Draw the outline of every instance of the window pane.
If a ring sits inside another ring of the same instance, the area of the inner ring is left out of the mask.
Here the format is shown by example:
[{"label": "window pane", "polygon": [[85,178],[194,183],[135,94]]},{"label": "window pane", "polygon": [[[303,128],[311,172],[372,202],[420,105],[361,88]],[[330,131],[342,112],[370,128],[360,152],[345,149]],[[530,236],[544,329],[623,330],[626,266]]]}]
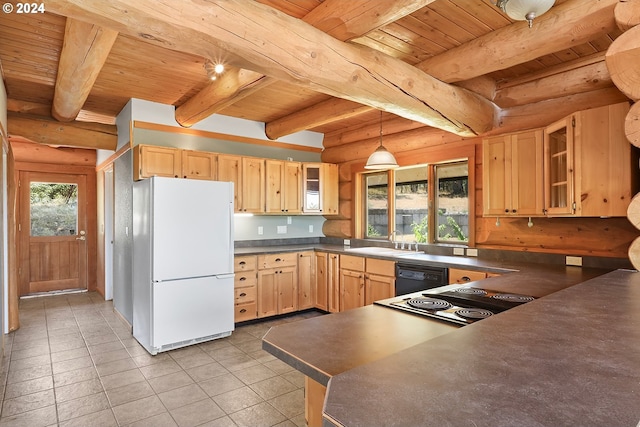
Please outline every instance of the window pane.
[{"label": "window pane", "polygon": [[437,222],[437,241],[458,242],[464,242],[468,241],[469,231],[469,211],[468,166],[466,161],[452,164],[436,165],[436,175],[438,191],[438,195],[436,202],[438,217]]},{"label": "window pane", "polygon": [[365,238],[376,238],[381,237],[387,239],[389,234],[388,227],[388,176],[385,171],[380,173],[365,174],[366,204],[366,223]]},{"label": "window pane", "polygon": [[31,236],[46,236],[75,235],[77,228],[78,209],[77,192],[77,184],[72,184],[32,182],[30,186],[30,198]]},{"label": "window pane", "polygon": [[427,243],[428,217],[428,186],[427,184],[428,170],[427,166],[414,167],[401,169],[396,169],[395,174],[396,179],[395,190],[395,204],[396,208],[395,221],[395,227],[398,241]]}]

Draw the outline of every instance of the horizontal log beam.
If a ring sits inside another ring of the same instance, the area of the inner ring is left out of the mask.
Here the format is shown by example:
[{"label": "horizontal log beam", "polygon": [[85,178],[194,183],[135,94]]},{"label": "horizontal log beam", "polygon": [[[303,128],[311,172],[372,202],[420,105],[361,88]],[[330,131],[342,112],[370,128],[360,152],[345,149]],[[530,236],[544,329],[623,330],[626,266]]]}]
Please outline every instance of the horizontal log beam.
[{"label": "horizontal log beam", "polygon": [[70,18],[67,18],[63,45],[59,61],[51,115],[61,121],[67,122],[75,119],[83,106],[106,60],[117,37],[118,33],[115,31]]},{"label": "horizontal log beam", "polygon": [[117,129],[115,125],[109,125],[81,122],[61,123],[52,119],[25,115],[16,113],[8,113],[8,129],[9,137],[16,135],[37,143],[54,146],[115,150],[117,145]]},{"label": "horizontal log beam", "polygon": [[[49,11],[74,18],[82,17],[96,23],[164,47],[206,57],[213,47],[228,50],[243,58],[245,64],[233,64],[242,68],[247,68],[301,87],[363,104],[460,135],[473,135],[485,132],[493,127],[496,114],[495,106],[485,99],[464,89],[449,85],[398,59],[390,57],[374,50],[341,42],[305,23],[259,3],[236,0],[201,2],[186,0],[178,4],[168,0],[139,0],[134,5],[124,0],[114,0],[107,3],[97,0],[52,0],[46,5]],[[282,40],[287,40],[287,50],[281,47]],[[213,19],[201,19],[206,15]]]},{"label": "horizontal log beam", "polygon": [[618,0],[568,0],[535,19],[533,28],[529,29],[525,21],[515,23],[482,36],[419,63],[415,66],[441,80],[450,83],[469,79],[530,61],[550,53],[560,51],[591,40],[595,36],[618,30],[614,18],[614,8]]}]

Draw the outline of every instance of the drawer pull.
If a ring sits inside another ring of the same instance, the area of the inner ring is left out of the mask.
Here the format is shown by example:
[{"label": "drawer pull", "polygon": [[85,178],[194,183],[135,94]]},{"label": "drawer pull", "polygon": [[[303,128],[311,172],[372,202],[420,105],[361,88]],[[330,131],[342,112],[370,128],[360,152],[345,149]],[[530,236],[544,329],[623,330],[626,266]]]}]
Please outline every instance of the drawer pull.
[{"label": "drawer pull", "polygon": [[245,297],[247,294],[243,292],[244,293],[239,294],[240,297]]},{"label": "drawer pull", "polygon": [[245,313],[247,310],[243,308],[244,309],[242,309],[238,312],[242,313]]},{"label": "drawer pull", "polygon": [[461,281],[466,282],[467,282],[471,281],[470,277],[466,276],[462,276],[461,279]]},{"label": "drawer pull", "polygon": [[276,257],[275,262],[279,262],[283,260],[281,258],[277,258]]},{"label": "drawer pull", "polygon": [[246,261],[241,261],[240,260],[239,265],[245,265],[246,263]]},{"label": "drawer pull", "polygon": [[245,281],[247,278],[243,276],[239,278],[239,281]]}]

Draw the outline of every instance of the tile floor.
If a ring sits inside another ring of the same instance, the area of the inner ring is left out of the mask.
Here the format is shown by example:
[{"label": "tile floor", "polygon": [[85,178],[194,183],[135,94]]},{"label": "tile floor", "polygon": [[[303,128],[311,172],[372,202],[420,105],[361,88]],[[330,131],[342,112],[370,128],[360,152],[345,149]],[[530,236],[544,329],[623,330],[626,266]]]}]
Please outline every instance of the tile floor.
[{"label": "tile floor", "polygon": [[5,337],[5,356],[0,367],[0,395],[2,399],[0,426],[155,426],[305,426],[303,397],[304,379],[300,373],[261,349],[261,337],[273,325],[319,315],[313,312],[238,327],[230,337],[151,356],[133,338],[128,327],[113,310],[113,305],[95,293],[78,293],[20,300],[20,316],[21,328]]}]

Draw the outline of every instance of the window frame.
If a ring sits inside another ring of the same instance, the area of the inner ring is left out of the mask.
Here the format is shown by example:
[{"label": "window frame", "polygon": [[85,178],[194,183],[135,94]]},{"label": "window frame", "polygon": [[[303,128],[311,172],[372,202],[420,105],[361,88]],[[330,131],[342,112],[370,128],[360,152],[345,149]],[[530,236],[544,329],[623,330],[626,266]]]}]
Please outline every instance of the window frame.
[{"label": "window frame", "polygon": [[[459,241],[444,241],[438,242],[436,238],[436,219],[434,215],[428,215],[428,224],[429,230],[427,244],[431,245],[475,247],[475,223],[475,195],[476,191],[475,178],[476,163],[475,142],[462,141],[458,143],[451,143],[446,147],[440,146],[424,148],[419,154],[414,154],[404,157],[396,156],[400,167],[419,166],[424,165],[428,166],[428,209],[432,212],[435,205],[435,199],[437,192],[434,166],[438,164],[454,163],[463,161],[467,161],[468,174],[469,234],[467,242]],[[374,171],[364,170],[364,163],[354,168],[353,176],[354,200],[353,236],[360,239],[389,241],[389,237],[367,238],[365,229],[367,221],[364,217],[366,213],[365,175],[374,172],[380,173],[382,171]],[[388,204],[388,230],[392,230],[395,211],[395,170],[388,170],[389,199]]]}]

